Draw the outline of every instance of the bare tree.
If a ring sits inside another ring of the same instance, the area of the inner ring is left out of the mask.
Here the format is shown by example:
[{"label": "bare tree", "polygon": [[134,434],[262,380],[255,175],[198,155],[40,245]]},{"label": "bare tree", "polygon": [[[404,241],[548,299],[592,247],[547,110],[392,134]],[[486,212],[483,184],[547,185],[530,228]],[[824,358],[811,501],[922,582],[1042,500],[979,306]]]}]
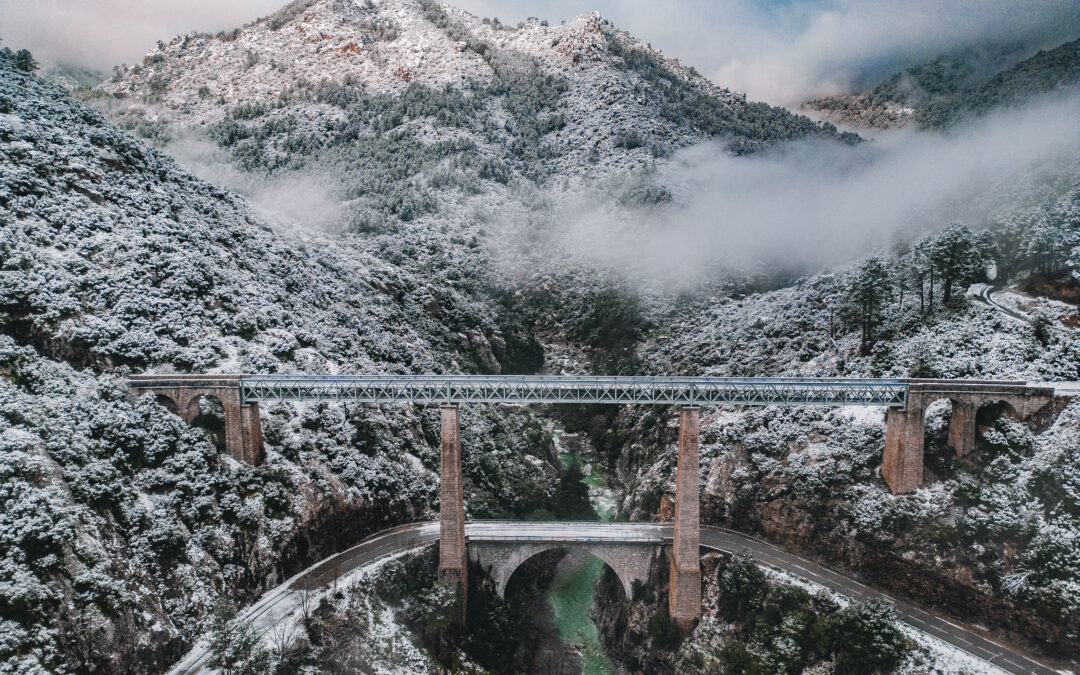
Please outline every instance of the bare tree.
[{"label": "bare tree", "polygon": [[297,624],[286,617],[272,627],[269,635],[271,644],[278,658],[282,659],[294,645],[297,635]]}]

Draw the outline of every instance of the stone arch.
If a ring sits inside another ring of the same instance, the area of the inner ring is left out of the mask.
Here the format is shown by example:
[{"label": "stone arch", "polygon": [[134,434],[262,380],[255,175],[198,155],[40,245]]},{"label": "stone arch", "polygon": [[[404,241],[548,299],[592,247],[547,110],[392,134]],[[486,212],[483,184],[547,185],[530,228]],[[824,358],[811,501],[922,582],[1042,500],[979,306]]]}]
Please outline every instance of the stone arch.
[{"label": "stone arch", "polygon": [[981,401],[976,411],[975,420],[977,429],[984,426],[990,426],[1002,416],[1007,416],[1012,419],[1018,421],[1021,419],[1021,415],[1012,402],[1006,399],[991,399],[989,400]]},{"label": "stone arch", "polygon": [[626,571],[621,569],[619,565],[613,562],[612,557],[601,550],[595,550],[591,547],[571,544],[564,542],[554,542],[543,545],[532,545],[514,555],[500,571],[499,577],[496,581],[498,594],[503,598],[510,580],[518,568],[528,560],[546,551],[579,549],[599,559],[617,575],[624,589],[627,599],[632,597],[632,579],[628,576]]},{"label": "stone arch", "polygon": [[184,411],[186,420],[193,426],[204,430],[211,434],[214,444],[220,451],[226,449],[227,443],[228,411],[225,401],[214,393],[208,392],[198,392],[189,398]]},{"label": "stone arch", "polygon": [[[955,418],[959,408],[959,402],[947,396],[936,396],[927,400],[922,411],[921,428],[921,433],[924,439],[940,441],[943,433],[947,439],[946,444],[952,447],[954,439]],[[945,424],[944,428],[936,425],[944,418]]]},{"label": "stone arch", "polygon": [[1006,399],[987,399],[979,402],[973,417],[974,433],[978,440],[983,440],[983,433],[997,422],[1001,417],[1008,417],[1013,420],[1020,421],[1023,417],[1013,404],[1016,401],[1010,401]]},{"label": "stone arch", "polygon": [[970,396],[941,394],[937,396],[928,397],[923,415],[924,435],[926,430],[926,419],[934,414],[934,408],[939,407],[943,401],[947,401],[951,409],[947,432],[947,445],[953,449],[956,457],[963,457],[974,450],[975,440],[975,427],[976,403]]},{"label": "stone arch", "polygon": [[554,550],[581,550],[598,558],[617,575],[628,599],[632,597],[632,583],[636,580],[644,582],[648,577],[648,571],[654,555],[653,547],[630,544],[581,543],[560,541],[527,543],[477,542],[469,544],[470,556],[488,569],[500,597],[504,597],[509,581],[517,569],[526,561],[544,552]]},{"label": "stone arch", "polygon": [[170,396],[162,393],[156,393],[154,396],[155,402],[168,410],[172,413],[177,415],[183,418],[185,416],[181,414],[181,409],[177,401]]}]

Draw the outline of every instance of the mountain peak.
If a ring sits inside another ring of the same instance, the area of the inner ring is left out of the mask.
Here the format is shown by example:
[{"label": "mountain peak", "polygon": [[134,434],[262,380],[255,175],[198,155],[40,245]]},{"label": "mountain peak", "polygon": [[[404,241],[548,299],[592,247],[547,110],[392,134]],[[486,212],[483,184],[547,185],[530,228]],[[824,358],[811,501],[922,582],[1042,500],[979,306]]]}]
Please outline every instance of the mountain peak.
[{"label": "mountain peak", "polygon": [[662,54],[615,28],[597,12],[584,13],[558,26],[548,26],[546,21],[527,21],[511,27],[493,19],[482,19],[434,0],[300,0],[238,29],[214,34],[184,33],[148,52],[139,65],[120,69],[101,88],[117,97],[164,105],[165,111],[178,110],[217,120],[223,113],[222,105],[267,104],[324,84],[358,86],[368,93],[399,93],[414,83],[433,88],[457,87],[469,82],[489,82],[495,75],[491,52],[498,51],[533,60],[544,73],[564,75],[622,61],[608,49],[613,39],[629,50],[647,52],[681,78],[696,79],[696,85],[716,90],[712,94],[732,96],[674,61],[664,61]]},{"label": "mountain peak", "polygon": [[[431,0],[317,0],[297,3],[239,29],[215,35],[182,35],[150,52],[141,65],[120,71],[100,88],[129,103],[119,115],[122,127],[137,128],[145,121],[205,129],[247,169],[310,166],[314,161],[336,162],[362,138],[371,153],[397,143],[393,180],[405,197],[390,199],[394,217],[434,211],[436,199],[418,198],[416,181],[423,167],[433,171],[436,156],[452,174],[470,166],[460,184],[476,187],[475,179],[507,184],[516,176],[538,183],[552,177],[596,177],[646,168],[673,151],[710,138],[721,138],[733,152],[744,153],[791,138],[810,136],[837,137],[836,129],[764,104],[750,103],[615,27],[594,11],[555,27],[534,19],[511,27]],[[368,200],[370,180],[350,181],[341,193]],[[369,168],[385,165],[382,158],[350,161],[348,174],[358,176],[357,162]]]}]

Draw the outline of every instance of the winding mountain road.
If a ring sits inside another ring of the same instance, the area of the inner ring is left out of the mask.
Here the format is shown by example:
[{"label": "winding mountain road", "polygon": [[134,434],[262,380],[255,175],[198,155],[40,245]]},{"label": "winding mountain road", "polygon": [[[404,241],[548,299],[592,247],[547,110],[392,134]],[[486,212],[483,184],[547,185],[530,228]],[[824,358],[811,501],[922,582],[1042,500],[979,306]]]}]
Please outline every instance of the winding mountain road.
[{"label": "winding mountain road", "polygon": [[893,603],[900,621],[995,666],[1009,673],[1022,674],[1055,675],[1056,671],[987,638],[974,630],[938,617],[862,584],[855,580],[763,541],[744,534],[718,527],[701,526],[701,547],[735,554],[748,549],[760,565],[772,567],[817,584],[855,601],[886,599]]},{"label": "winding mountain road", "polygon": [[994,286],[987,284],[974,284],[971,290],[972,294],[980,300],[992,308],[1012,318],[1025,322],[1031,322],[1031,316],[1027,314],[1008,307],[996,301],[993,296],[997,290]]},{"label": "winding mountain road", "polygon": [[[855,601],[886,599],[892,602],[901,621],[1009,673],[1055,675],[1055,671],[989,639],[973,629],[940,618],[866,586],[853,579],[759,539],[724,528],[703,526],[701,532],[701,548],[733,554],[749,551],[760,565],[776,569],[819,585]],[[259,635],[269,635],[294,612],[301,609],[309,593],[323,589],[350,572],[388,556],[408,551],[438,541],[440,524],[434,521],[408,524],[375,534],[353,547],[316,564],[265,595],[238,615],[252,624]],[[518,523],[507,521],[471,521],[466,524],[466,535],[485,539],[494,538],[520,539],[523,525],[532,526],[542,538],[570,539],[596,537],[598,523]],[[613,523],[609,526],[619,530],[604,537],[654,539],[658,530],[664,540],[671,540],[671,526],[652,523]],[[185,675],[202,671],[211,658],[206,642],[202,641],[168,672],[174,675]]]}]

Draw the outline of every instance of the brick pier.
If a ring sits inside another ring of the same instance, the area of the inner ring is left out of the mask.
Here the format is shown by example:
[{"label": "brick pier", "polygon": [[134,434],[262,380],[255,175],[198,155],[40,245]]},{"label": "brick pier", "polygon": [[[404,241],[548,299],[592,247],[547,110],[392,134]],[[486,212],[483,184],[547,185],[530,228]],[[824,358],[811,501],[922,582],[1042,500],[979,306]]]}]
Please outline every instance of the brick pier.
[{"label": "brick pier", "polygon": [[699,409],[695,407],[683,407],[680,412],[679,440],[676,479],[676,495],[673,543],[670,574],[669,611],[671,617],[685,631],[692,627],[701,612],[701,604],[699,474]]},{"label": "brick pier", "polygon": [[458,405],[442,405],[441,410],[441,480],[440,503],[440,536],[438,578],[439,582],[451,585],[462,584],[463,594],[468,592],[463,500],[460,431],[460,411]]}]

